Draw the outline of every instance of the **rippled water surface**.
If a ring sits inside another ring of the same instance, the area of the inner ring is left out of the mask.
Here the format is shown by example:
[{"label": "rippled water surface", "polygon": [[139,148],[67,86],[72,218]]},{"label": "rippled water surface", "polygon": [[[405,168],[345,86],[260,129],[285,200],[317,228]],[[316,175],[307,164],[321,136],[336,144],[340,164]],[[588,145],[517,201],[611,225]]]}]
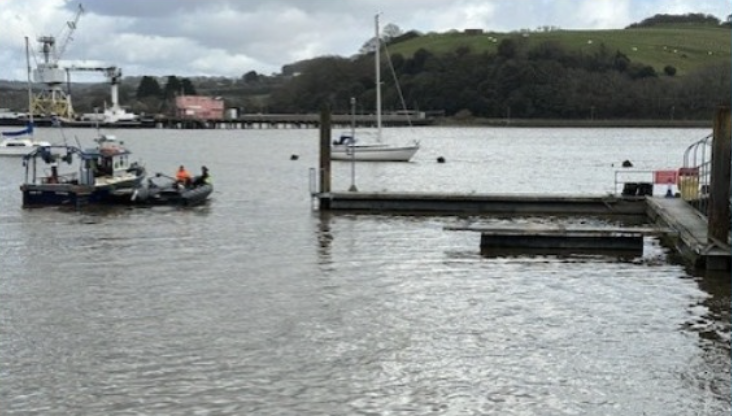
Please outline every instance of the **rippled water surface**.
[{"label": "rippled water surface", "polygon": [[[320,415],[324,414],[539,415],[718,415],[730,413],[730,276],[695,275],[676,263],[656,239],[646,238],[643,257],[625,261],[603,257],[516,256],[492,258],[480,256],[476,234],[443,230],[446,225],[540,220],[328,214],[314,210],[309,194],[309,169],[317,166],[318,130],[231,130],[225,131],[121,130],[116,132],[146,164],[150,172],[172,173],[181,162],[195,172],[202,163],[211,169],[216,189],[210,204],[192,209],[88,209],[78,212],[49,208],[22,210],[18,188],[23,174],[19,159],[0,158],[0,399],[3,414],[76,415]],[[411,191],[594,194],[612,192],[614,172],[626,158],[645,170],[679,167],[686,147],[709,133],[701,129],[486,129],[427,128],[388,131],[389,135],[420,138],[423,148],[413,163],[357,164],[355,182],[360,191]],[[351,184],[350,164],[334,164],[334,189],[345,190]],[[67,137],[91,143],[92,130],[66,130]],[[41,129],[41,135],[56,141],[59,133]],[[567,220],[601,224],[603,220],[588,218]]]}]

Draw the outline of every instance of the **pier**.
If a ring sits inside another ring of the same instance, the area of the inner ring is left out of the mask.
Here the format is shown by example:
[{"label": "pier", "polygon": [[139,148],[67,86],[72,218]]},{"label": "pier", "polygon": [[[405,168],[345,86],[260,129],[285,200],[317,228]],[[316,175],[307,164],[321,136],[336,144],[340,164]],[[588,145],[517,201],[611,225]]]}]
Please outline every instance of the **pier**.
[{"label": "pier", "polygon": [[[64,119],[59,121],[63,127],[89,128],[103,127],[108,128],[157,128],[180,129],[314,129],[320,127],[320,116],[316,114],[244,114],[236,117],[224,119],[203,119],[167,116],[142,118],[136,121],[125,121],[107,124],[89,120]],[[428,126],[434,124],[435,119],[424,115],[416,116],[397,114],[383,114],[382,119],[383,126],[389,127]],[[363,114],[354,116],[347,114],[334,114],[331,119],[331,126],[338,128],[350,128],[352,120],[357,127],[373,127],[377,124],[375,114]],[[0,125],[15,126],[25,126],[28,121],[24,118],[5,118],[0,120]],[[39,127],[50,127],[58,122],[49,117],[35,117],[34,124]]]},{"label": "pier", "polygon": [[320,209],[331,211],[361,212],[365,213],[374,212],[397,214],[478,215],[486,215],[503,217],[510,216],[617,216],[642,218],[646,213],[645,197],[600,196],[560,195],[528,195],[468,194],[392,193],[368,193],[350,192],[336,193],[317,193]]},{"label": "pier", "polygon": [[730,108],[719,108],[715,118],[711,159],[702,161],[702,170],[708,173],[708,183],[695,183],[694,193],[686,191],[684,197],[655,197],[651,195],[609,195],[597,196],[575,195],[493,195],[434,193],[381,193],[335,192],[331,190],[330,144],[331,140],[331,117],[326,109],[321,115],[320,132],[320,163],[318,171],[311,174],[311,195],[321,211],[407,215],[463,215],[497,217],[561,216],[570,217],[594,216],[619,218],[623,222],[648,224],[645,228],[630,227],[581,229],[571,228],[544,228],[528,225],[518,228],[460,229],[445,229],[449,231],[472,231],[481,233],[480,250],[498,251],[506,249],[526,251],[556,249],[577,252],[586,250],[605,252],[636,252],[642,249],[642,237],[652,235],[677,251],[686,262],[697,268],[712,270],[730,270],[730,172],[732,135],[730,127]]}]

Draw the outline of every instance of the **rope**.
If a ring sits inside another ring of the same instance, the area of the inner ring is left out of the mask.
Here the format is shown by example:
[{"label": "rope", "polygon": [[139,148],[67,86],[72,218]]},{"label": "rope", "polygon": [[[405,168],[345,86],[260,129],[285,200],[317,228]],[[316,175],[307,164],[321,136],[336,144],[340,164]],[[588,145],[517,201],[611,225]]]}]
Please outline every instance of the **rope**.
[{"label": "rope", "polygon": [[404,97],[400,86],[398,80],[388,49],[386,42],[380,42],[384,45],[384,49],[392,76],[395,82],[396,89],[403,109],[404,109],[406,114],[408,123],[410,127],[413,127],[408,109],[406,105]]}]

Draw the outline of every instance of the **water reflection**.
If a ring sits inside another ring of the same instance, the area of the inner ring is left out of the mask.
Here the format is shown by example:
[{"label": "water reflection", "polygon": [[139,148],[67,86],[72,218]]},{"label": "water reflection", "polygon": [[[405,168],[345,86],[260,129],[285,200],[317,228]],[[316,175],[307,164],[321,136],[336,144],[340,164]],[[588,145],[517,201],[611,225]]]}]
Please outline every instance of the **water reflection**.
[{"label": "water reflection", "polygon": [[314,217],[316,217],[317,225],[318,254],[319,262],[322,264],[328,264],[332,262],[331,255],[331,246],[334,238],[331,229],[331,222],[334,214],[326,211],[319,211],[314,213]]},{"label": "water reflection", "polygon": [[[729,272],[688,269],[690,275],[695,279],[701,290],[709,295],[689,305],[689,320],[686,324],[686,329],[698,334],[700,353],[698,358],[691,363],[692,371],[684,375],[684,379],[689,385],[702,391],[704,400],[700,405],[702,409],[708,409],[710,414],[718,414],[713,412],[719,410],[720,414],[727,412],[732,408],[732,399],[729,393],[732,388],[732,347],[731,343],[732,321],[731,306],[732,302]],[[719,406],[715,403],[721,401],[726,406]]]}]

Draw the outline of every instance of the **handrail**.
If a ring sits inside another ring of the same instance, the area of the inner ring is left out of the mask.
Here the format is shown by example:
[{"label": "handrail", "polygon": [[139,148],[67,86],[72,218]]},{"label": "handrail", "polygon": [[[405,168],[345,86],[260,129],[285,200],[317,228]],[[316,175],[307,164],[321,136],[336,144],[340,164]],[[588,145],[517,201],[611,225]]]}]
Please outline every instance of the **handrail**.
[{"label": "handrail", "polygon": [[[686,180],[686,186],[682,195],[702,216],[707,217],[707,213],[709,201],[709,189],[711,178],[711,156],[713,134],[710,134],[690,145],[684,152],[683,168],[691,173]],[[680,182],[684,179],[680,177]]]}]

